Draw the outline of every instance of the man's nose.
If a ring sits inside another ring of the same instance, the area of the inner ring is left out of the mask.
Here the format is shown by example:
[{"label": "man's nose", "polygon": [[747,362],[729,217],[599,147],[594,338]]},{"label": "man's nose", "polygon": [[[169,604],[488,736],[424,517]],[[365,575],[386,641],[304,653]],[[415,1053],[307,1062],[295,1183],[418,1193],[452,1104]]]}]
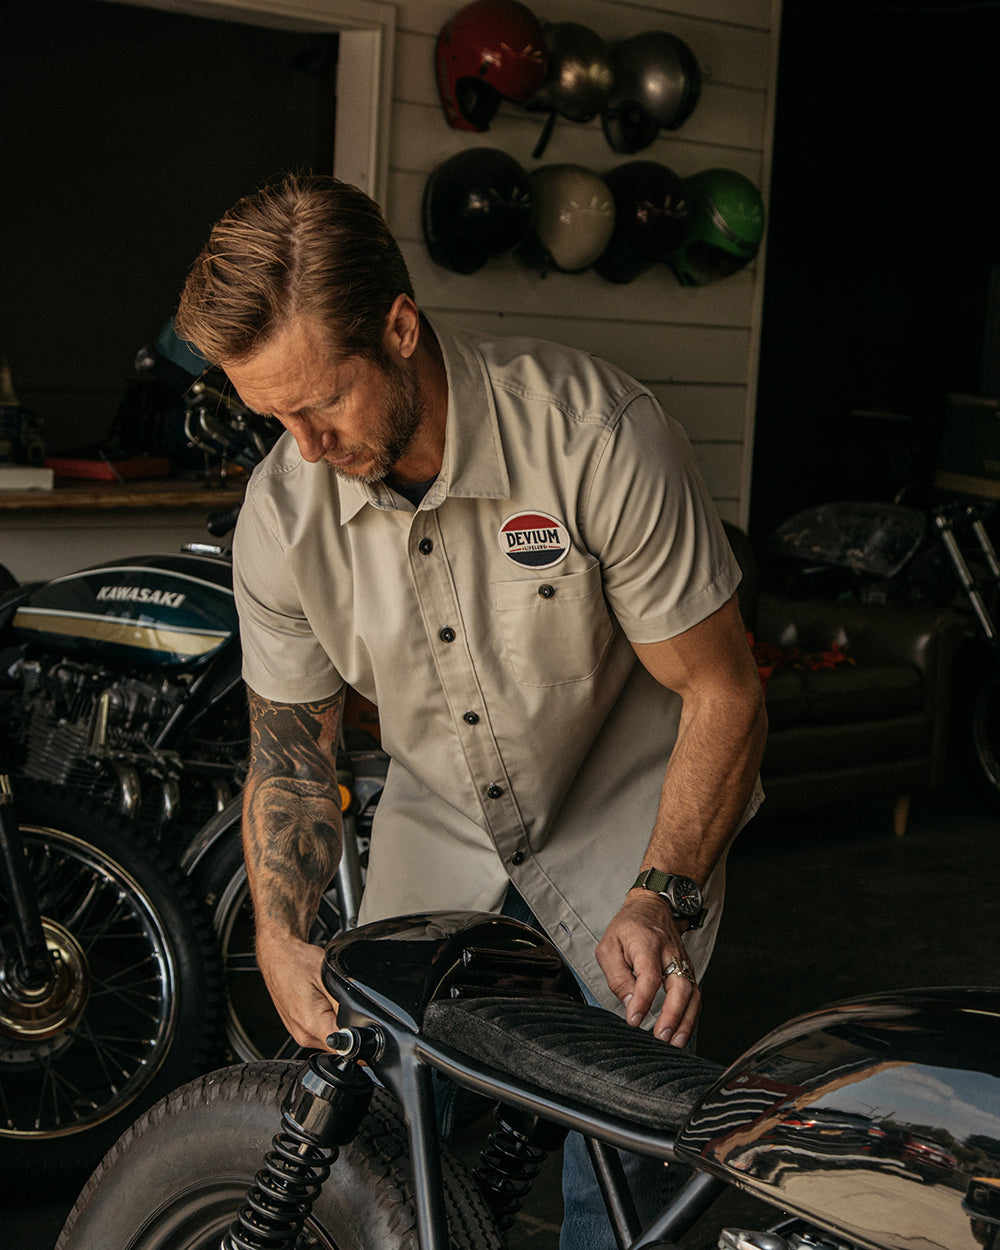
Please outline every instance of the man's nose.
[{"label": "man's nose", "polygon": [[314,428],[308,420],[298,418],[288,422],[288,427],[294,438],[303,459],[311,463],[317,462],[323,458],[328,440],[325,436],[323,431]]}]

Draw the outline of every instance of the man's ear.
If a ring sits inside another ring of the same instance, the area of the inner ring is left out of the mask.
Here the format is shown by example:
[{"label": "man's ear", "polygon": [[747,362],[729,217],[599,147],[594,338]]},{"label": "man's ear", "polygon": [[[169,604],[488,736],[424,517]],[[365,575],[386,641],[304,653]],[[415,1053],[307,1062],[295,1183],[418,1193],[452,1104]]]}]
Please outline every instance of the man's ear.
[{"label": "man's ear", "polygon": [[393,358],[404,360],[412,356],[419,340],[420,326],[420,315],[413,299],[405,294],[401,294],[395,299],[386,319],[386,328],[383,341],[384,347]]}]

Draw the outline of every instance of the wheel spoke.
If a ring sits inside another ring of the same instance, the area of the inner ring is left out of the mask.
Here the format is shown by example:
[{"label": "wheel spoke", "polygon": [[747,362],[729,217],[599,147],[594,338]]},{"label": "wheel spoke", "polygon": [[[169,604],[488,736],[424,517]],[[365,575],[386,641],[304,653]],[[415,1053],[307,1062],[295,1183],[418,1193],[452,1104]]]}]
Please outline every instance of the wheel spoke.
[{"label": "wheel spoke", "polygon": [[225,964],[225,970],[227,974],[241,974],[250,973],[259,975],[259,969],[254,952],[240,952],[234,953],[230,952],[226,955]]},{"label": "wheel spoke", "polygon": [[59,1029],[60,998],[53,998],[53,1029],[35,1036],[26,1018],[24,1041],[13,1040],[0,1051],[0,1121],[10,1133],[54,1134],[105,1119],[142,1089],[158,1065],[152,1061],[167,1037],[174,972],[162,936],[146,911],[145,896],[119,878],[119,867],[95,848],[71,838],[60,843],[56,830],[27,831],[26,842],[41,909],[53,931],[73,934],[66,969],[78,998],[66,997],[64,1028]]}]

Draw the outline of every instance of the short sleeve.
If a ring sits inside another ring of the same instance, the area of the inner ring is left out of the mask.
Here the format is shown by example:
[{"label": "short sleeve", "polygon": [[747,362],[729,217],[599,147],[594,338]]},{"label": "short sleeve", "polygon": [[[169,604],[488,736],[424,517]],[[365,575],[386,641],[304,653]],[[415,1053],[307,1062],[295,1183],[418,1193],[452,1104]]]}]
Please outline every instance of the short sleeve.
[{"label": "short sleeve", "polygon": [[678,422],[663,413],[653,397],[645,391],[631,400],[611,428],[588,489],[584,517],[588,546],[600,560],[606,598],[629,640],[636,643],[657,642],[680,634],[713,613],[731,598],[741,575],[717,511],[694,460],[690,442]]},{"label": "short sleeve", "polygon": [[267,524],[268,501],[254,495],[252,485],[241,511],[233,541],[234,591],[239,620],[243,654],[243,677],[249,687],[265,699],[286,703],[310,702],[332,696],[344,683],[315,635],[301,605],[301,598],[274,526]]}]

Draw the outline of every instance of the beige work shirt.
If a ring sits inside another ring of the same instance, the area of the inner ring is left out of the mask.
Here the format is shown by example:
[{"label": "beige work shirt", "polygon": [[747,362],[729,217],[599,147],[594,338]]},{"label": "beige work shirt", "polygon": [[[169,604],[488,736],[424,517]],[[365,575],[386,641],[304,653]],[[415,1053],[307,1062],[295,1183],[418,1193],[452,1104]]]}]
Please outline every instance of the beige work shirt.
[{"label": "beige work shirt", "polygon": [[[439,909],[499,909],[510,880],[600,1002],[619,1010],[595,959],[595,946],[637,873],[654,822],[663,775],[677,730],[681,700],[646,674],[630,645],[676,636],[729,600],[740,575],[683,433],[641,385],[605,362],[554,344],[526,339],[491,340],[434,326],[447,369],[449,399],[442,471],[417,510],[385,484],[369,487],[339,479],[327,465],[305,463],[288,433],[252,475],[234,542],[235,587],[241,623],[245,681],[264,699],[288,703],[320,700],[348,683],[378,706],[382,741],[392,761],[375,816],[361,920]],[[721,910],[724,869],[720,864],[709,887],[710,924],[685,940],[700,976],[705,969]]]}]

